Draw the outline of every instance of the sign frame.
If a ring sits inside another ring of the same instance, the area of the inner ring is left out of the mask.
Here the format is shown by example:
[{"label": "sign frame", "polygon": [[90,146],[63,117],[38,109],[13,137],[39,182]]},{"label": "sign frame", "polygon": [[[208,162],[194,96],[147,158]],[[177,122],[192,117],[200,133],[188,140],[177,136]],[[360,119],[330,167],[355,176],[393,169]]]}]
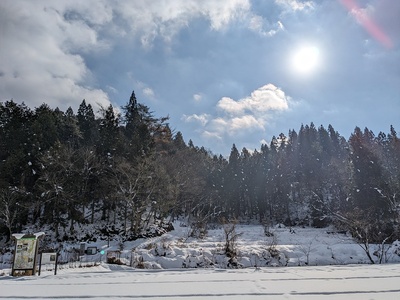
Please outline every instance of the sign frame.
[{"label": "sign frame", "polygon": [[40,255],[39,269],[38,274],[40,277],[41,273],[42,265],[54,264],[54,275],[57,275],[58,259],[59,253],[57,252],[42,252]]},{"label": "sign frame", "polygon": [[39,244],[39,238],[45,234],[42,232],[38,233],[32,234],[12,234],[13,238],[16,240],[14,254],[11,276],[17,276],[18,273],[22,273],[22,275],[35,275],[36,271],[37,260]]}]

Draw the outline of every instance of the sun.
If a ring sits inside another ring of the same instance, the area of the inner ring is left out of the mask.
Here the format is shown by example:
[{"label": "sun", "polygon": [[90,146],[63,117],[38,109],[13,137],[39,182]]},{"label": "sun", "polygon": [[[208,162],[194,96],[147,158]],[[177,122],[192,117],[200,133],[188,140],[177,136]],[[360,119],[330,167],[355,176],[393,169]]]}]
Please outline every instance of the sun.
[{"label": "sun", "polygon": [[302,46],[295,51],[292,55],[291,63],[292,67],[295,71],[299,73],[306,74],[310,73],[316,70],[320,63],[320,53],[318,48],[314,46]]}]

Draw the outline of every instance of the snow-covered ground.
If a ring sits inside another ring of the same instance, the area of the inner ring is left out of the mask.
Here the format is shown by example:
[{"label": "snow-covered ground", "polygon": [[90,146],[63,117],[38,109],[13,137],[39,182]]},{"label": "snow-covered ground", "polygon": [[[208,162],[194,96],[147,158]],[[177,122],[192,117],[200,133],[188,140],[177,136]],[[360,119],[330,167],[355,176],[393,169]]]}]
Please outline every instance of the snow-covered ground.
[{"label": "snow-covered ground", "polygon": [[[363,248],[348,235],[343,233],[339,233],[333,228],[289,228],[282,226],[277,226],[268,230],[273,236],[266,236],[264,226],[250,225],[236,225],[235,232],[239,234],[236,245],[237,255],[235,261],[239,268],[275,266],[332,265],[357,264],[365,264],[370,262]],[[125,245],[125,249],[134,249],[132,260],[136,265],[140,261],[140,266],[149,269],[158,269],[206,267],[217,267],[221,268],[232,267],[229,258],[224,254],[225,238],[224,229],[220,227],[209,231],[203,239],[188,238],[189,228],[175,224],[175,230],[160,237],[148,240],[139,240]],[[396,242],[384,247],[382,263],[400,263],[400,243]],[[380,249],[381,245],[371,245],[371,255],[375,261],[379,263],[381,253]]]},{"label": "snow-covered ground", "polygon": [[342,266],[264,268],[258,269],[252,268],[235,270],[225,269],[134,270],[127,267],[103,264],[98,267],[60,270],[57,276],[44,272],[42,276],[13,278],[8,276],[0,277],[0,299],[147,299],[158,300],[179,299],[183,300],[206,299],[345,299],[361,300],[370,299],[400,299],[400,264],[370,265],[352,265]]},{"label": "snow-covered ground", "polygon": [[[350,299],[400,299],[400,264],[394,264],[400,262],[400,242],[385,246],[384,257],[381,261],[391,264],[371,265],[364,250],[347,234],[339,233],[333,228],[289,228],[278,226],[269,229],[271,235],[266,237],[264,227],[255,225],[237,225],[235,231],[238,235],[235,247],[237,255],[233,260],[224,254],[225,238],[224,230],[221,226],[209,231],[203,239],[188,237],[190,228],[174,223],[175,230],[155,238],[138,240],[124,243],[101,241],[85,245],[107,251],[121,249],[120,261],[134,267],[105,264],[106,254],[87,255],[80,257],[80,261],[67,263],[59,266],[58,274],[54,276],[48,265],[43,267],[41,276],[21,277],[15,278],[8,275],[11,271],[6,267],[11,255],[3,255],[0,260],[0,299],[116,299],[121,298],[146,299]],[[68,252],[72,247],[79,248],[78,244],[70,245],[64,244],[61,259],[67,260]],[[378,252],[380,245],[371,245],[371,255],[375,261],[379,261]]]},{"label": "snow-covered ground", "polygon": [[[158,237],[146,239],[139,239],[132,242],[121,243],[117,238],[109,242],[98,238],[96,242],[86,243],[86,247],[96,247],[105,251],[116,250],[121,250],[121,261],[137,268],[154,269],[189,268],[233,268],[292,266],[366,264],[371,263],[365,251],[350,235],[338,232],[334,227],[327,228],[295,227],[291,228],[280,225],[268,229],[269,235],[265,235],[265,227],[258,225],[236,225],[235,231],[238,235],[235,247],[236,257],[231,259],[225,255],[225,233],[222,226],[218,226],[213,229],[209,229],[206,235],[202,238],[189,237],[190,228],[184,226],[179,222],[175,222],[173,231],[168,232]],[[389,245],[370,245],[370,255],[376,263],[400,263],[400,242],[396,241]],[[73,248],[80,249],[80,243],[70,244],[65,242],[61,244],[61,260],[69,263],[74,255]],[[106,255],[85,255],[79,259],[84,262],[98,262],[106,260]],[[10,268],[7,262],[12,261],[12,256],[9,252],[4,255],[0,254],[0,269]],[[84,233],[84,229],[80,231]],[[56,249],[60,249],[59,245]]]}]

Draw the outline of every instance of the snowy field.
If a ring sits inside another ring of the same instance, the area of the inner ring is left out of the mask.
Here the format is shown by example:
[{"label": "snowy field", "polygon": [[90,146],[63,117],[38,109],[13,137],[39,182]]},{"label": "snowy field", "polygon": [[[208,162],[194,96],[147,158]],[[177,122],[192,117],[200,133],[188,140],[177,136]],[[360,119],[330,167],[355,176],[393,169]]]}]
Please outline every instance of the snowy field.
[{"label": "snowy field", "polygon": [[[266,267],[326,265],[370,264],[366,251],[347,234],[340,233],[334,228],[304,228],[300,227],[292,228],[278,226],[269,229],[270,236],[265,236],[264,226],[254,225],[237,225],[235,231],[238,235],[235,245],[237,252],[235,262],[239,268],[260,267]],[[138,240],[124,245],[125,253],[132,253],[133,266],[138,267],[138,261],[141,267],[148,269],[195,268],[231,268],[229,257],[224,254],[225,236],[223,228],[217,228],[209,231],[203,239],[188,237],[189,228],[175,224],[175,230],[167,233],[160,237],[144,240]],[[383,251],[381,245],[370,245],[370,253],[375,262],[392,263],[400,263],[400,242],[396,241],[392,244],[385,245]]]},{"label": "snowy field", "polygon": [[[12,259],[9,253],[0,257],[0,299],[194,299],[364,299],[400,299],[400,245],[398,241],[386,246],[381,252],[382,245],[370,245],[371,257],[377,262],[381,261],[385,264],[371,265],[364,250],[347,234],[338,232],[333,228],[287,228],[281,225],[270,229],[271,235],[266,236],[264,227],[255,225],[237,225],[235,231],[238,235],[235,245],[237,255],[233,262],[224,252],[225,237],[223,227],[218,227],[211,230],[202,238],[189,237],[190,228],[175,223],[174,230],[159,237],[122,243],[117,240],[109,242],[100,240],[95,243],[86,243],[87,247],[94,247],[107,251],[121,249],[120,261],[128,265],[114,265],[105,263],[106,255],[83,255],[78,261],[60,265],[56,276],[48,267],[43,267],[41,276],[19,277],[11,277],[8,262]],[[67,259],[70,249],[80,244],[63,244],[61,259]],[[385,254],[381,260],[379,253]]]},{"label": "snowy field", "polygon": [[331,266],[315,267],[250,268],[237,270],[221,269],[138,270],[126,267],[103,265],[90,268],[70,269],[61,270],[57,276],[44,272],[41,276],[15,278],[7,276],[0,277],[0,299],[147,299],[158,300],[178,299],[182,300],[209,299],[351,299],[357,300],[374,299],[400,299],[400,264]]}]

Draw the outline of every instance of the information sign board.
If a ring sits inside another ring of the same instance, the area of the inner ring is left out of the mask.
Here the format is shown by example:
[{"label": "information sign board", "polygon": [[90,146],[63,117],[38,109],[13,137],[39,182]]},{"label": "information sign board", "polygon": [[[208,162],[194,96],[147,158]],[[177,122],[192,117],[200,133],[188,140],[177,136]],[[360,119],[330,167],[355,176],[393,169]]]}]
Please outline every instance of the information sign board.
[{"label": "information sign board", "polygon": [[16,276],[17,274],[24,275],[35,275],[36,269],[36,259],[38,251],[38,239],[44,235],[43,231],[35,234],[13,234],[12,236],[16,241],[14,255],[12,271],[12,276]]},{"label": "information sign board", "polygon": [[55,252],[53,253],[42,253],[41,256],[41,264],[43,265],[50,264],[54,264],[56,263],[57,253]]},{"label": "information sign board", "polygon": [[36,247],[37,239],[34,237],[30,238],[22,238],[18,240],[17,241],[15,256],[14,263],[14,269],[17,270],[33,269],[34,267],[36,251]]}]

